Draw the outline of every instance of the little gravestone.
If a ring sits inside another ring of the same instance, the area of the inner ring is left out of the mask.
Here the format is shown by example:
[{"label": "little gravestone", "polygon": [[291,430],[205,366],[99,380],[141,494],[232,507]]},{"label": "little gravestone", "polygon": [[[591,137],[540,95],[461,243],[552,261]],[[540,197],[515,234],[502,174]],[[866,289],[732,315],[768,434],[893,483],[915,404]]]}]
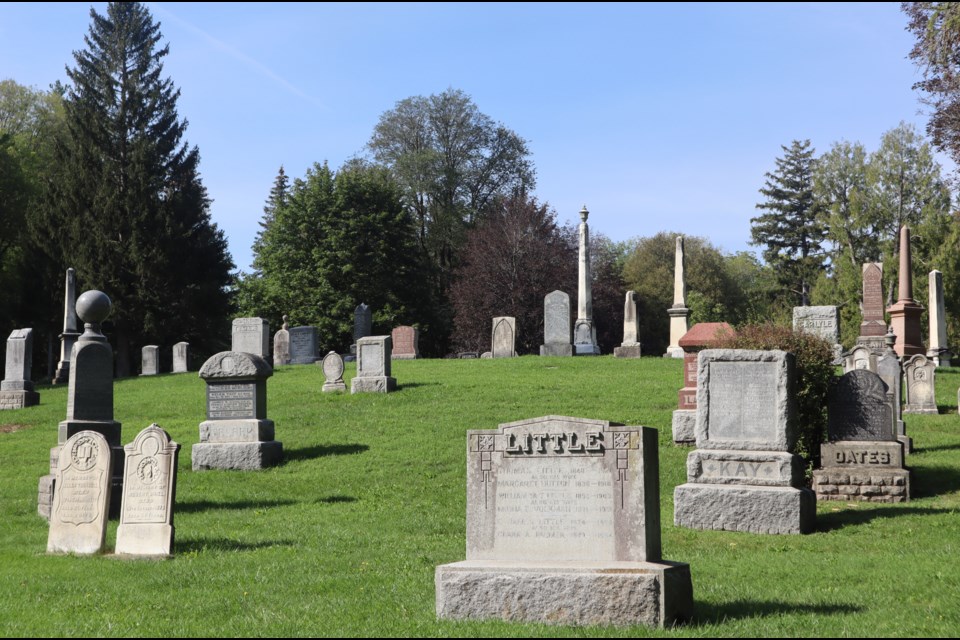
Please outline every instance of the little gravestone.
[{"label": "little gravestone", "polygon": [[269,334],[269,324],[267,320],[257,317],[250,318],[237,318],[232,321],[232,344],[231,351],[253,354],[266,359],[270,355]]},{"label": "little gravestone", "polygon": [[390,336],[368,336],[358,339],[357,344],[357,375],[351,380],[351,393],[361,393],[365,392],[382,393],[390,392],[396,390],[396,379],[391,376],[391,361],[392,341]]},{"label": "little gravestone", "polygon": [[841,360],[842,347],[839,343],[840,312],[838,306],[802,306],[793,308],[793,326],[794,330],[818,336],[831,343],[835,353],[834,364],[840,364]]},{"label": "little gravestone", "polygon": [[59,450],[56,468],[55,493],[50,518],[47,553],[62,553],[95,554],[102,550],[105,542],[111,490],[111,447],[101,434],[91,431],[81,431],[72,435]]},{"label": "little gravestone", "polygon": [[935,395],[935,379],[936,365],[923,354],[915,354],[903,363],[903,373],[905,392],[905,406],[902,413],[915,414],[937,414],[938,410]]},{"label": "little gravestone", "polygon": [[880,502],[901,502],[909,499],[909,471],[904,468],[904,446],[895,437],[894,417],[891,411],[890,389],[876,373],[868,370],[856,369],[845,374],[833,384],[828,401],[828,442],[821,445],[821,468],[813,472],[813,485],[819,500],[854,500]]},{"label": "little gravestone", "polygon": [[573,356],[573,351],[570,315],[570,299],[568,294],[562,291],[556,290],[546,295],[544,299],[544,343],[540,349],[540,356]]},{"label": "little gravestone", "polygon": [[393,359],[415,359],[419,358],[419,330],[411,326],[398,326],[392,330],[391,335],[393,347],[392,356]]},{"label": "little gravestone", "polygon": [[781,351],[716,350],[702,350],[699,355],[696,449],[687,457],[687,483],[675,488],[675,525],[691,528],[785,534],[808,533],[814,530],[816,511],[815,493],[803,487],[803,459],[791,453],[797,437],[794,385],[794,355]]},{"label": "little gravestone", "polygon": [[192,470],[224,469],[257,470],[279,463],[283,457],[282,443],[274,439],[274,422],[267,418],[267,379],[274,373],[269,364],[263,357],[244,352],[221,352],[208,359],[198,374],[207,383],[207,420],[199,424],[200,442],[192,447]]},{"label": "little gravestone", "polygon": [[172,351],[172,372],[175,373],[189,372],[189,343],[184,341],[174,344]]},{"label": "little gravestone", "polygon": [[154,345],[150,345],[142,347],[142,355],[141,376],[151,376],[159,374],[159,347]]},{"label": "little gravestone", "polygon": [[657,433],[649,427],[630,427],[582,418],[549,416],[500,425],[495,430],[467,431],[467,500],[466,561],[438,566],[435,573],[437,617],[455,619],[494,619],[555,624],[596,624],[665,626],[691,617],[693,604],[689,565],[662,560],[661,551]]},{"label": "little gravestone", "polygon": [[322,392],[346,391],[346,386],[343,379],[344,365],[343,360],[340,355],[334,351],[330,351],[322,360],[321,365],[325,378],[325,383],[322,388]]},{"label": "little gravestone", "polygon": [[624,336],[622,344],[614,349],[614,357],[623,358],[637,358],[641,357],[641,345],[638,340],[639,330],[639,322],[637,314],[636,294],[633,290],[626,292],[624,308]]},{"label": "little gravestone", "polygon": [[317,361],[318,345],[317,328],[312,326],[302,326],[289,329],[289,355],[291,364],[313,364]]},{"label": "little gravestone", "polygon": [[673,412],[672,421],[672,434],[674,442],[678,444],[694,444],[696,437],[697,381],[698,355],[701,350],[715,347],[721,339],[735,335],[735,331],[732,326],[725,322],[697,323],[677,341],[683,352],[683,386],[678,393],[678,409]]},{"label": "little gravestone", "polygon": [[34,385],[31,378],[33,329],[27,328],[14,330],[7,339],[6,348],[4,378],[0,385],[0,410],[25,408],[39,404],[39,394],[34,389]]},{"label": "little gravestone", "polygon": [[290,344],[290,335],[288,329],[288,316],[283,314],[282,319],[283,320],[281,329],[274,335],[273,350],[273,365],[274,367],[287,365],[291,363]]},{"label": "little gravestone", "polygon": [[876,371],[876,359],[879,352],[863,345],[859,345],[855,347],[844,357],[843,362],[844,373],[854,370],[863,370]]},{"label": "little gravestone", "polygon": [[169,556],[172,552],[174,537],[173,514],[176,484],[177,462],[180,445],[172,441],[167,433],[156,424],[152,424],[141,432],[131,444],[125,446],[125,476],[120,521],[117,531],[116,554],[152,556]]},{"label": "little gravestone", "polygon": [[493,320],[491,348],[492,357],[496,358],[516,356],[515,346],[516,330],[516,322],[514,317],[495,317]]}]

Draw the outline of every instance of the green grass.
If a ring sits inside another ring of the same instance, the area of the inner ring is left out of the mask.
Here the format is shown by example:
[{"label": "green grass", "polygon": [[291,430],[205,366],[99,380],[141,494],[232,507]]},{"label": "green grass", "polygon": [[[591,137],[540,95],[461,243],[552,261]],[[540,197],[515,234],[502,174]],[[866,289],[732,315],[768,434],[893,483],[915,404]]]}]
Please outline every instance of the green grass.
[{"label": "green grass", "polygon": [[[287,454],[284,465],[260,472],[190,471],[190,450],[204,416],[205,386],[195,373],[122,380],[115,383],[115,418],[123,423],[124,443],[155,421],[181,443],[176,515],[176,556],[162,561],[124,561],[111,556],[71,557],[45,555],[47,523],[36,515],[37,481],[48,469],[48,451],[56,442],[56,426],[65,416],[66,388],[41,388],[41,407],[0,413],[1,428],[0,441],[0,636],[43,636],[371,636],[956,636],[960,631],[960,419],[956,407],[960,368],[937,371],[939,416],[905,416],[916,450],[907,461],[913,471],[914,501],[898,505],[820,503],[816,533],[806,536],[775,536],[677,529],[672,524],[673,488],[684,481],[687,449],[673,446],[669,428],[681,381],[681,360],[524,357],[510,360],[431,360],[394,362],[393,369],[401,389],[389,395],[323,394],[320,366],[282,367],[269,381],[268,413]],[[675,630],[548,627],[522,624],[437,622],[434,612],[434,566],[465,559],[465,431],[547,414],[587,417],[659,428],[664,558],[691,563],[697,615],[692,624]],[[107,536],[110,550],[115,539],[115,521]]]}]

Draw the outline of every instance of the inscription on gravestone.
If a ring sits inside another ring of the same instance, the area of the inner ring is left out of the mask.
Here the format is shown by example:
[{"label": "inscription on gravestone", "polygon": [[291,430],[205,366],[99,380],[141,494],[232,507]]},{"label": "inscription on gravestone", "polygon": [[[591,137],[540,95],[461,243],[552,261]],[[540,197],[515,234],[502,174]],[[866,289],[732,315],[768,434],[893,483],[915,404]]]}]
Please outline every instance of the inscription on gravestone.
[{"label": "inscription on gravestone", "polygon": [[235,352],[250,353],[262,357],[269,357],[269,325],[266,319],[256,317],[252,318],[237,318],[232,321],[232,344],[231,351]]},{"label": "inscription on gravestone", "polygon": [[210,381],[207,386],[207,420],[213,420],[243,418],[265,419],[265,398],[258,398],[258,390],[265,390],[263,386],[254,382],[246,383],[222,383]]},{"label": "inscription on gravestone", "polygon": [[133,442],[125,447],[125,478],[120,522],[117,532],[116,553],[135,555],[169,555],[172,551],[174,531],[173,526],[173,508],[175,497],[177,459],[180,445],[172,441],[164,430],[154,424],[141,432]]},{"label": "inscription on gravestone", "polygon": [[878,375],[866,369],[856,369],[846,373],[836,381],[830,392],[828,410],[828,433],[830,441],[852,440],[883,441],[895,439],[888,387]]},{"label": "inscription on gravestone", "polygon": [[773,363],[713,362],[709,384],[709,409],[711,416],[711,438],[747,441],[767,441],[775,437],[777,425],[777,387],[776,383],[777,365]]},{"label": "inscription on gravestone", "polygon": [[310,326],[290,328],[289,333],[290,344],[289,348],[290,352],[290,362],[293,364],[311,364],[317,361],[317,328]]},{"label": "inscription on gravestone", "polygon": [[55,492],[51,515],[47,549],[48,553],[68,553],[91,554],[101,551],[105,541],[111,486],[110,480],[111,456],[110,448],[106,440],[101,434],[90,431],[82,431],[70,437],[60,450],[56,473]]}]

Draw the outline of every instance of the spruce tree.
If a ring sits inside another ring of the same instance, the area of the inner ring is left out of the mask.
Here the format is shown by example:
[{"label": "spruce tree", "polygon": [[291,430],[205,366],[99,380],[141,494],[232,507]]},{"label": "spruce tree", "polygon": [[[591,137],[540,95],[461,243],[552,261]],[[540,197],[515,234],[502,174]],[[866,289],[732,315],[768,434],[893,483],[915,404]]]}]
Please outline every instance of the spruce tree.
[{"label": "spruce tree", "polygon": [[821,245],[825,237],[825,230],[817,215],[817,207],[813,189],[814,149],[810,147],[810,141],[794,140],[789,148],[782,146],[785,156],[776,160],[776,171],[766,173],[765,187],[759,191],[766,199],[755,207],[768,212],[751,219],[751,245],[766,245],[762,256],[777,272],[783,285],[799,296],[801,304],[808,305],[810,287],[825,266]]},{"label": "spruce tree", "polygon": [[46,210],[38,233],[47,233],[52,254],[66,266],[75,266],[82,288],[100,288],[112,298],[118,375],[128,375],[133,355],[144,344],[168,345],[187,339],[201,356],[222,346],[228,331],[230,271],[233,267],[223,234],[209,218],[209,199],[198,173],[199,151],[183,139],[188,122],[179,118],[176,108],[179,91],[163,73],[162,60],[170,48],[161,45],[160,25],[154,22],[146,6],[139,3],[109,3],[104,16],[91,9],[92,23],[82,51],[74,52],[75,66],[66,68],[70,83],[65,94],[66,132],[57,142],[55,179],[51,181]]}]

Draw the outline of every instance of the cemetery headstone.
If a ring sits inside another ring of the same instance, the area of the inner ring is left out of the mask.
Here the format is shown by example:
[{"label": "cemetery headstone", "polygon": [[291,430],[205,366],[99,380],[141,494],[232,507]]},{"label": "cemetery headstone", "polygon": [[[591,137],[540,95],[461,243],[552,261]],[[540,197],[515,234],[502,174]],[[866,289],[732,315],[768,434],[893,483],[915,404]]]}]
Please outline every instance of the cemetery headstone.
[{"label": "cemetery headstone", "polygon": [[92,431],[81,431],[71,435],[57,453],[55,492],[50,519],[47,548],[48,553],[96,554],[104,549],[109,508],[111,500],[111,447],[102,434]]},{"label": "cemetery headstone", "polygon": [[148,376],[157,375],[159,372],[159,347],[155,345],[142,346],[142,355],[141,376]]},{"label": "cemetery headstone", "polygon": [[926,355],[932,359],[937,366],[950,366],[950,354],[947,343],[946,319],[942,273],[936,269],[928,273],[929,285],[929,299],[928,303],[929,327],[929,347]]},{"label": "cemetery headstone", "polygon": [[232,321],[232,342],[231,351],[253,354],[262,358],[270,357],[269,332],[269,324],[267,320],[257,317],[250,318],[237,318]]},{"label": "cemetery headstone", "polygon": [[371,392],[376,393],[386,393],[396,390],[396,379],[391,376],[391,362],[392,340],[390,336],[367,336],[357,340],[357,375],[351,380],[351,393]]},{"label": "cemetery headstone", "polygon": [[274,439],[275,430],[273,421],[267,418],[267,380],[274,372],[265,358],[246,352],[221,352],[208,359],[198,374],[207,384],[207,419],[199,425],[200,442],[192,447],[192,470],[222,469],[257,470],[279,463],[283,457],[282,443]]},{"label": "cemetery headstone", "polygon": [[35,391],[34,385],[31,379],[33,330],[30,328],[14,330],[7,339],[5,361],[4,377],[0,385],[0,410],[17,409],[39,405],[39,393]]},{"label": "cemetery headstone", "polygon": [[392,330],[391,335],[393,346],[392,359],[415,359],[419,358],[419,329],[411,326],[399,326]]},{"label": "cemetery headstone", "polygon": [[493,358],[493,354],[492,351],[487,351],[480,354],[479,358],[484,359],[489,359]]},{"label": "cemetery headstone", "polygon": [[878,351],[864,345],[858,344],[844,357],[843,362],[844,373],[854,370],[867,370],[876,372],[876,361]]},{"label": "cemetery headstone", "polygon": [[673,411],[672,422],[672,431],[673,441],[678,444],[693,444],[696,439],[696,424],[698,355],[701,350],[715,347],[721,338],[734,335],[735,331],[732,326],[724,322],[715,323],[697,323],[679,339],[678,343],[684,354],[683,375],[683,386],[678,393],[678,410]]},{"label": "cemetery headstone", "polygon": [[322,388],[322,392],[346,391],[346,386],[343,379],[344,365],[343,360],[340,355],[334,351],[330,351],[322,360],[321,365],[325,378],[325,382]]},{"label": "cemetery headstone", "polygon": [[77,328],[77,316],[75,307],[76,293],[76,277],[74,268],[68,268],[66,272],[65,289],[64,321],[63,330],[60,336],[61,344],[60,360],[53,378],[53,384],[62,384],[69,381],[69,370],[72,348],[80,334]]},{"label": "cemetery headstone", "polygon": [[684,352],[678,341],[689,331],[688,320],[690,313],[690,309],[686,307],[685,296],[686,298],[684,240],[683,236],[677,236],[675,252],[674,287],[674,294],[673,305],[667,310],[670,321],[670,343],[664,356],[669,357],[680,358],[684,357]]},{"label": "cemetery headstone", "polygon": [[904,468],[904,446],[895,437],[893,416],[891,412],[891,390],[876,373],[863,369],[854,369],[844,374],[832,387],[828,402],[828,443],[821,444],[821,468],[813,472],[813,485],[819,500],[854,500],[880,502],[901,502],[909,499],[910,489],[909,471]]},{"label": "cemetery headstone", "polygon": [[[590,244],[587,220],[589,213],[585,205],[580,211],[578,269],[578,314],[574,326],[574,352],[578,355],[599,355],[600,351],[596,337],[596,329],[592,314],[592,281],[589,248]],[[494,348],[494,357],[498,357],[496,348]]]},{"label": "cemetery headstone", "polygon": [[922,342],[921,318],[924,308],[913,299],[912,286],[912,274],[910,236],[910,229],[904,225],[900,230],[900,249],[898,301],[886,310],[891,319],[891,326],[897,338],[894,349],[901,358],[925,353]]},{"label": "cemetery headstone", "polygon": [[794,330],[818,336],[831,343],[834,350],[834,364],[841,364],[843,347],[839,343],[840,312],[838,306],[801,306],[793,308],[793,326]]},{"label": "cemetery headstone", "polygon": [[467,431],[467,494],[466,561],[438,566],[435,573],[437,617],[455,619],[490,619],[572,625],[602,624],[663,626],[691,618],[693,603],[689,565],[662,560],[661,551],[657,431],[648,427],[629,427],[583,418],[548,416],[499,425],[499,429]]},{"label": "cemetery headstone", "polygon": [[540,356],[573,356],[573,351],[570,318],[570,299],[568,294],[562,291],[556,290],[546,295],[544,299],[544,343],[540,348]]},{"label": "cemetery headstone", "polygon": [[887,327],[884,314],[883,293],[883,263],[864,263],[862,267],[862,321],[860,327],[860,334],[857,340],[857,345],[863,346],[875,352],[881,352],[884,346],[883,337],[886,333]]},{"label": "cemetery headstone", "polygon": [[273,363],[274,367],[287,365],[291,363],[291,346],[287,315],[283,315],[281,329],[274,334],[273,351]]},{"label": "cemetery headstone", "polygon": [[123,496],[115,552],[119,554],[145,556],[168,556],[172,554],[174,538],[174,527],[173,522],[176,484],[177,462],[180,445],[172,440],[167,433],[156,424],[152,424],[138,434],[133,443],[125,445],[125,481],[123,487]]},{"label": "cemetery headstone", "polygon": [[354,316],[354,329],[353,336],[354,342],[350,348],[350,353],[355,356],[358,339],[372,335],[372,312],[367,304],[362,303],[355,308]]},{"label": "cemetery headstone", "polygon": [[173,373],[181,373],[189,371],[189,343],[184,341],[174,344],[172,352],[172,369]]},{"label": "cemetery headstone", "polygon": [[794,357],[787,352],[714,349],[699,352],[696,449],[688,455],[686,483],[675,488],[675,525],[691,528],[778,534],[810,533],[815,528],[816,494],[803,486],[803,464],[801,458],[791,453],[797,437],[794,385]]},{"label": "cemetery headstone", "polygon": [[624,336],[623,341],[619,347],[615,347],[614,352],[614,357],[625,358],[637,358],[641,357],[641,345],[638,340],[639,330],[639,320],[637,314],[636,292],[632,291],[626,292],[624,308]]},{"label": "cemetery headstone", "polygon": [[312,326],[302,326],[289,329],[289,355],[291,364],[312,364],[317,361],[318,343],[317,328]]},{"label": "cemetery headstone", "polygon": [[514,317],[495,317],[493,320],[491,346],[491,353],[493,358],[510,357],[515,357],[516,322]]},{"label": "cemetery headstone", "polygon": [[876,357],[876,369],[871,369],[881,377],[891,393],[891,411],[895,426],[894,431],[898,440],[904,444],[904,453],[910,454],[913,450],[912,440],[906,433],[906,428],[902,416],[902,363],[893,348],[896,339],[891,329],[885,337],[885,349],[884,353]]},{"label": "cemetery headstone", "polygon": [[935,395],[935,379],[936,365],[924,355],[916,354],[905,361],[903,365],[903,375],[905,386],[905,406],[902,413],[915,414],[937,414],[938,410]]}]

